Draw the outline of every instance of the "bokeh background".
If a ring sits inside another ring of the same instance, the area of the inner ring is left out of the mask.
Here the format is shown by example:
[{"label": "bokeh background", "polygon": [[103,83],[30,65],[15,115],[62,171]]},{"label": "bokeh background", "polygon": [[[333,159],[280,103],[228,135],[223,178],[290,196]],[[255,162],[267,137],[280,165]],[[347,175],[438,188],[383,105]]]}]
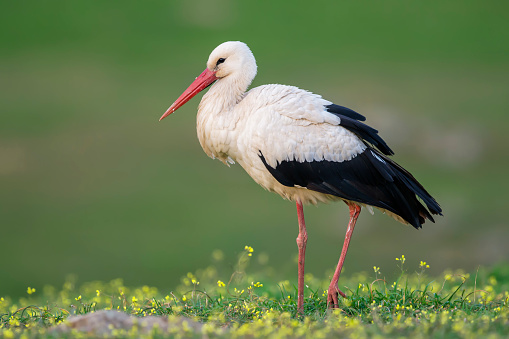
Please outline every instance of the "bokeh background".
[{"label": "bokeh background", "polygon": [[[293,84],[363,113],[396,152],[394,159],[411,171],[442,204],[444,216],[418,230],[402,225],[378,212],[361,214],[346,262],[344,275],[379,267],[385,275],[397,270],[394,259],[405,253],[410,270],[424,259],[436,274],[446,268],[472,270],[506,261],[509,255],[508,199],[509,7],[504,1],[409,2],[405,1],[278,1],[188,0],[184,1],[1,1],[0,13],[0,295],[22,296],[28,286],[61,285],[68,274],[76,274],[81,281],[123,278],[126,285],[146,284],[170,290],[185,273],[208,266],[214,249],[224,252],[224,265],[232,265],[246,244],[252,246],[274,269],[274,278],[296,282],[296,238],[298,230],[294,204],[268,193],[254,183],[238,165],[229,168],[206,157],[196,138],[195,117],[200,95],[160,124],[157,119],[203,69],[209,54],[221,41],[238,40],[248,43],[257,58],[259,73],[252,86],[270,83]],[[309,237],[306,271],[323,278],[336,266],[349,214],[344,203],[305,208]]]}]

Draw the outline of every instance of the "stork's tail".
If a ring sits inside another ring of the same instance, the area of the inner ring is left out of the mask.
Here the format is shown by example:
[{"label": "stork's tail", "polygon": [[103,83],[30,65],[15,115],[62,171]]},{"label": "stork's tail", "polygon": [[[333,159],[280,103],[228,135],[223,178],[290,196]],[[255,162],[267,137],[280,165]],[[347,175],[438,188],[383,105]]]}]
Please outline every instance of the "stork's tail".
[{"label": "stork's tail", "polygon": [[394,188],[391,193],[396,197],[400,197],[403,199],[393,199],[394,205],[394,212],[410,224],[416,228],[421,228],[426,219],[435,222],[432,215],[442,215],[442,209],[438,203],[414,177],[414,176],[398,164],[387,157],[377,152],[377,155],[382,158],[393,171]]}]

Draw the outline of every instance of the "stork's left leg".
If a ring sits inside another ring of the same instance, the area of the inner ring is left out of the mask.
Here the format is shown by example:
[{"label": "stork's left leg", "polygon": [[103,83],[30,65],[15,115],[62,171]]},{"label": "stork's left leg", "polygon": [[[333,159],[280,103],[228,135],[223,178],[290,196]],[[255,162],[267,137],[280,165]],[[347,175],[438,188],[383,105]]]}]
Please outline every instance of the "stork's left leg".
[{"label": "stork's left leg", "polygon": [[345,298],[347,296],[339,290],[338,286],[338,282],[340,275],[344,262],[349,245],[350,241],[356,222],[361,210],[360,206],[354,203],[346,202],[349,207],[350,211],[350,219],[347,230],[343,246],[338,264],[330,284],[328,291],[327,303],[330,308],[335,308],[339,307],[338,298],[338,294]]},{"label": "stork's left leg", "polygon": [[302,203],[297,200],[296,204],[298,216],[299,230],[299,234],[296,240],[298,247],[299,251],[298,258],[298,297],[297,308],[299,313],[303,314],[303,308],[304,286],[304,273],[305,257],[305,253],[307,241],[307,233],[305,223]]}]

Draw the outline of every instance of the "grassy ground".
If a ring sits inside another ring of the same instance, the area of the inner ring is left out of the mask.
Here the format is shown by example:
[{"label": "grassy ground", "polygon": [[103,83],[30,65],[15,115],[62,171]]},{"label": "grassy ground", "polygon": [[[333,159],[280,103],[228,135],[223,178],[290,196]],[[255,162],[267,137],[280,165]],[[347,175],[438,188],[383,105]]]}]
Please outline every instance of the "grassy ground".
[{"label": "grassy ground", "polygon": [[[340,279],[340,285],[347,295],[347,299],[342,299],[340,308],[332,311],[327,309],[325,287],[329,282],[307,274],[303,317],[296,312],[296,288],[287,281],[270,281],[271,269],[263,266],[265,258],[246,246],[232,271],[223,264],[223,252],[215,251],[212,255],[214,264],[182,278],[179,286],[172,290],[160,291],[154,287],[144,286],[137,288],[125,287],[121,279],[104,282],[77,283],[75,278],[69,277],[61,289],[47,286],[41,291],[28,287],[26,296],[16,301],[4,296],[0,300],[0,335],[6,338],[31,338],[51,336],[60,336],[51,331],[51,327],[66,321],[67,316],[85,314],[105,309],[116,310],[140,317],[155,315],[169,317],[170,324],[182,316],[206,324],[197,331],[183,324],[164,333],[156,329],[145,336],[216,337],[296,337],[325,338],[343,335],[355,338],[408,336],[419,337],[447,337],[456,338],[481,337],[500,338],[509,336],[509,265],[503,265],[470,273],[460,272],[447,272],[435,277],[428,276],[429,263],[423,262],[408,262],[404,255],[394,260],[400,274],[393,279],[387,278],[380,267],[373,267],[373,272],[353,274]],[[112,337],[140,337],[139,329],[135,327],[130,329],[110,328]],[[259,271],[253,274],[249,268],[259,262]],[[67,335],[78,337],[86,334],[75,331]]]}]

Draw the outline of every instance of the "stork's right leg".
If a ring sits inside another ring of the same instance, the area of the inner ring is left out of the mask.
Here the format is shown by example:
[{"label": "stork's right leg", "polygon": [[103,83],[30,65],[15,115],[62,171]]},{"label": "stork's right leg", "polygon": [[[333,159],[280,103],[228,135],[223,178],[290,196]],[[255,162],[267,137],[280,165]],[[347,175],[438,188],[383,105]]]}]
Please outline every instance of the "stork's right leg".
[{"label": "stork's right leg", "polygon": [[349,244],[356,222],[361,210],[360,206],[356,204],[347,202],[350,210],[350,219],[345,237],[343,246],[338,264],[330,284],[328,291],[327,303],[330,308],[335,308],[339,307],[338,298],[338,294],[345,298],[346,296],[343,292],[339,290],[338,282],[340,275],[344,262],[349,245]]},{"label": "stork's right leg", "polygon": [[299,313],[303,314],[304,281],[305,249],[306,251],[307,237],[307,233],[305,223],[302,203],[297,200],[296,204],[298,216],[299,228],[299,234],[296,240],[298,247],[299,251],[298,258],[298,299],[297,308]]}]

